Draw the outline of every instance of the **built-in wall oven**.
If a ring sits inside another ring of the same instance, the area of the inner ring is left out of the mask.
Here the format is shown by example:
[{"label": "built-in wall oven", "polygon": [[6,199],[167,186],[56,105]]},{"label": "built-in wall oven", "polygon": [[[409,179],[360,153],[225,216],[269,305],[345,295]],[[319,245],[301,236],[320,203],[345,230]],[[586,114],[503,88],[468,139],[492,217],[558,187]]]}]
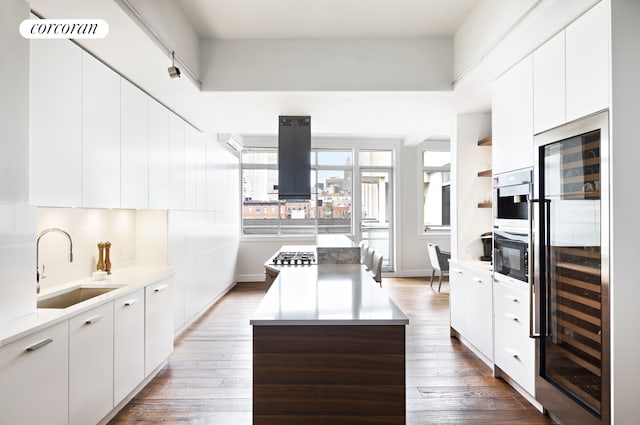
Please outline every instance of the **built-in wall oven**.
[{"label": "built-in wall oven", "polygon": [[529,222],[529,213],[528,202],[531,198],[532,192],[532,168],[526,168],[496,175],[493,180],[494,186],[493,196],[494,202],[493,263],[494,272],[528,283],[529,271],[529,245],[530,241]]},{"label": "built-in wall oven", "polygon": [[493,180],[493,202],[495,206],[494,211],[494,228],[523,228],[527,232],[528,220],[528,201],[532,194],[532,168],[526,168],[496,175]]},{"label": "built-in wall oven", "polygon": [[493,233],[493,241],[494,245],[493,252],[493,266],[494,272],[528,283],[529,253],[529,235],[526,233],[510,230],[495,229]]}]

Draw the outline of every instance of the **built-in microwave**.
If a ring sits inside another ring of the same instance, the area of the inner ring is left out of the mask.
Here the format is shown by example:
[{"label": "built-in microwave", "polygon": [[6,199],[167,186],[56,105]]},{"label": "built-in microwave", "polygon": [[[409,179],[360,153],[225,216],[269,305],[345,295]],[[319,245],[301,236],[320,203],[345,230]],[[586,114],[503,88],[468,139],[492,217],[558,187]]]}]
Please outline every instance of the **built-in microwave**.
[{"label": "built-in microwave", "polygon": [[493,235],[493,266],[494,272],[526,282],[528,282],[529,276],[528,272],[529,260],[529,235],[526,233],[521,233],[513,231],[494,230]]},{"label": "built-in microwave", "polygon": [[507,227],[526,227],[528,218],[528,201],[532,194],[533,185],[532,172],[532,168],[527,168],[500,174],[495,176],[493,181],[494,193],[494,228]]}]

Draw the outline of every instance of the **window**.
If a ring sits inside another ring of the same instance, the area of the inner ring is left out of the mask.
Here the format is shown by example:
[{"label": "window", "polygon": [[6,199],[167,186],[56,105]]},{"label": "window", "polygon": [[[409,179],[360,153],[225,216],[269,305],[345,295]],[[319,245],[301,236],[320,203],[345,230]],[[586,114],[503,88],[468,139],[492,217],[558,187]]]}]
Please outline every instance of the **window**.
[{"label": "window", "polygon": [[352,150],[313,150],[311,157],[311,165],[312,199],[307,201],[279,201],[276,188],[278,183],[277,150],[273,148],[264,149],[250,148],[242,152],[242,164],[243,234],[298,234],[339,233],[346,234],[352,232],[351,213],[351,200],[353,167],[352,162]]},{"label": "window", "polygon": [[440,229],[449,229],[451,213],[450,208],[451,181],[450,179],[451,155],[448,141],[428,141],[422,155],[422,177],[423,199],[423,232]]}]

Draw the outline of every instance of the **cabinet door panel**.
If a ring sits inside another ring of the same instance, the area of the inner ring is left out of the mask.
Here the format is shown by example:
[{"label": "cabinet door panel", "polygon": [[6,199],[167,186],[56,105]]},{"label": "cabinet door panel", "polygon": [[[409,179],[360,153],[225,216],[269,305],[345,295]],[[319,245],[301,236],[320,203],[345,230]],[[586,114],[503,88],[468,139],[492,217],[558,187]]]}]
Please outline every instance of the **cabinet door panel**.
[{"label": "cabinet door panel", "polygon": [[451,327],[460,333],[467,334],[466,317],[466,303],[465,298],[466,289],[466,277],[463,270],[457,266],[450,266],[450,313]]},{"label": "cabinet door panel", "polygon": [[533,69],[532,56],[530,55],[515,66],[496,81],[494,88],[492,119],[493,156],[492,165],[494,174],[533,166]]},{"label": "cabinet door panel", "polygon": [[181,210],[185,210],[185,124],[179,117],[172,113],[169,113],[169,209]]},{"label": "cabinet door panel", "polygon": [[79,47],[67,40],[31,40],[30,47],[30,198],[31,204],[41,206],[80,206],[82,201],[82,161],[81,154],[82,122],[81,99],[82,53]]},{"label": "cabinet door panel", "polygon": [[149,146],[148,129],[149,119],[148,108],[149,100],[147,95],[129,82],[123,79],[121,83],[121,208],[148,208],[149,168]]},{"label": "cabinet door panel", "polygon": [[41,424],[62,425],[68,423],[68,322],[65,321],[16,341],[0,349],[0,424],[22,425]]},{"label": "cabinet door panel", "polygon": [[164,361],[165,361],[173,349],[173,316],[172,279],[167,279],[150,285],[145,288],[145,375],[149,375]]},{"label": "cabinet door panel", "polygon": [[565,34],[563,30],[533,53],[534,102],[534,132],[538,133],[562,124],[566,121],[565,102]]},{"label": "cabinet door panel", "polygon": [[113,407],[113,308],[113,301],[78,315],[69,320],[69,425],[82,425],[98,423]]},{"label": "cabinet door panel", "polygon": [[116,208],[120,205],[120,77],[88,53],[83,52],[82,57],[82,198],[83,207]]},{"label": "cabinet door panel", "polygon": [[114,404],[120,403],[144,378],[144,288],[114,301]]},{"label": "cabinet door panel", "polygon": [[567,122],[598,111],[607,108],[609,103],[609,22],[607,2],[600,2],[573,23],[566,28],[566,68],[567,102]]},{"label": "cabinet door panel", "polygon": [[154,209],[168,209],[169,184],[169,114],[167,109],[153,99],[149,99],[149,208]]},{"label": "cabinet door panel", "polygon": [[468,285],[469,290],[467,295],[468,299],[468,309],[467,314],[469,315],[468,328],[468,338],[471,343],[490,360],[493,360],[493,299],[491,275],[489,273],[481,274],[473,272],[471,275]]}]

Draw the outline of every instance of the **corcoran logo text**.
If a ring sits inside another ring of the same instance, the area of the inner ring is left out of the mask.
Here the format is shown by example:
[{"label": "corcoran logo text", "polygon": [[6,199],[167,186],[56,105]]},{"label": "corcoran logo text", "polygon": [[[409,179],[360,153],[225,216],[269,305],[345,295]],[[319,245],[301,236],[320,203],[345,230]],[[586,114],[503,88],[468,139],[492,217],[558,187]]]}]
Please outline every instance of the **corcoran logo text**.
[{"label": "corcoran logo text", "polygon": [[109,33],[109,26],[104,20],[98,19],[28,19],[21,22],[19,29],[20,33],[24,38],[51,39],[76,39],[103,38]]}]

